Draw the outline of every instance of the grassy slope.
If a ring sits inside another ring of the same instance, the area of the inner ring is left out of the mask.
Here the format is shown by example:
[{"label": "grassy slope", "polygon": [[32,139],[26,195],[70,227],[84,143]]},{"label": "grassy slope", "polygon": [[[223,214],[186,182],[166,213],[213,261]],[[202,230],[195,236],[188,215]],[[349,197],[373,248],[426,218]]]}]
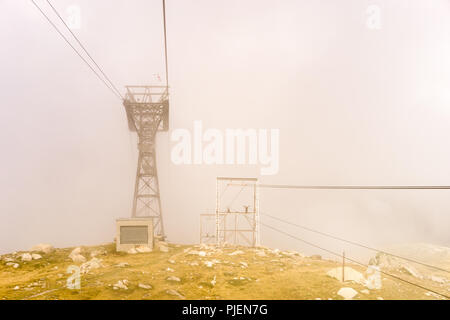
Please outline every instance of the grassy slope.
[{"label": "grassy slope", "polygon": [[[166,253],[157,251],[132,255],[114,252],[114,245],[101,246],[107,250],[107,255],[98,256],[104,266],[81,276],[81,290],[72,290],[65,288],[66,280],[69,275],[65,270],[74,263],[67,257],[73,248],[57,249],[49,254],[42,254],[43,259],[23,262],[16,258],[21,267],[16,269],[6,265],[5,261],[0,261],[0,299],[179,299],[165,292],[169,289],[176,290],[189,299],[343,299],[336,293],[342,286],[351,287],[360,292],[355,299],[376,299],[380,297],[387,299],[434,299],[434,297],[425,295],[425,291],[383,276],[383,288],[366,294],[361,293],[363,286],[349,282],[343,284],[337,280],[327,276],[326,271],[339,266],[335,261],[316,260],[298,255],[276,254],[267,249],[265,258],[255,255],[255,250],[250,248],[238,248],[246,253],[241,255],[229,256],[236,248],[223,248],[223,252],[208,251],[212,254],[205,257],[188,254],[183,251],[193,246],[180,246],[170,245],[170,251]],[[405,274],[400,274],[403,278],[439,291],[449,293],[448,289],[430,281],[419,280]],[[128,290],[113,290],[112,285],[123,279],[129,280]],[[83,255],[89,258],[89,253],[99,247],[83,247]],[[215,259],[220,260],[221,264],[216,264],[212,267],[208,267],[203,263]],[[172,283],[166,280],[168,276],[176,276],[182,280],[178,283]],[[138,283],[149,284],[154,288],[148,290],[138,288]],[[124,261],[130,265],[126,267],[115,266]],[[245,269],[239,262],[246,262],[249,266]],[[365,272],[357,266],[351,266],[357,271]],[[215,286],[210,283],[216,277]],[[190,265],[196,261],[199,265]],[[174,272],[167,271],[170,267]],[[17,285],[20,289],[14,290]]]}]

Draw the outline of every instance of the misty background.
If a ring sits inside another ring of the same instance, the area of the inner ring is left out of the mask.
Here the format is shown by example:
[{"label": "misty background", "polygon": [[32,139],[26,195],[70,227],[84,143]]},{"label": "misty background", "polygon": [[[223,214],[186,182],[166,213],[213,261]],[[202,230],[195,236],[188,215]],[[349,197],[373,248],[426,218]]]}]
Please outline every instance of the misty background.
[{"label": "misty background", "polygon": [[[199,241],[199,214],[215,211],[215,176],[259,177],[261,183],[312,185],[450,185],[450,151],[448,147],[450,114],[450,0],[345,1],[273,1],[166,0],[170,88],[170,129],[192,129],[194,120],[202,120],[204,128],[280,129],[280,154],[278,175],[259,176],[259,166],[173,165],[170,160],[170,133],[158,133],[157,156],[163,216],[168,240],[177,243],[195,243]],[[130,216],[137,158],[137,136],[129,132],[124,107],[60,37],[29,0],[0,0],[0,139],[1,155],[0,186],[0,253],[26,249],[41,242],[59,247],[105,243],[113,241],[116,218]],[[450,246],[450,190],[314,191],[262,189],[260,211],[345,238],[380,247],[399,243],[424,242]],[[77,1],[53,0],[53,4],[65,18],[67,6],[75,4],[81,8],[81,29],[74,32],[122,93],[125,85],[164,84],[162,6],[159,0]],[[322,252],[262,227],[261,237],[263,245],[296,250],[310,254]],[[360,254],[356,249],[285,226],[263,216],[262,221],[334,250],[347,250],[349,256]],[[375,30],[366,27],[368,5],[377,5],[381,10],[381,29]],[[43,1],[37,1],[54,21],[59,22]]]}]

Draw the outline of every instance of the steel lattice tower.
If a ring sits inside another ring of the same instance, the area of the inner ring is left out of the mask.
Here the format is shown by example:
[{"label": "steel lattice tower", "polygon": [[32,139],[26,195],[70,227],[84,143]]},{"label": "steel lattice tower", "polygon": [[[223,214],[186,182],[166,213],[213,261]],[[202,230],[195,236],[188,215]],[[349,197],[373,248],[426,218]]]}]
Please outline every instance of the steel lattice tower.
[{"label": "steel lattice tower", "polygon": [[130,131],[137,132],[138,138],[138,147],[139,153],[137,167],[132,213],[132,217],[152,217],[154,226],[154,234],[164,237],[164,230],[159,187],[157,171],[156,158],[155,138],[158,131],[168,131],[169,102],[167,86],[126,86],[127,92],[123,103],[126,111]]}]

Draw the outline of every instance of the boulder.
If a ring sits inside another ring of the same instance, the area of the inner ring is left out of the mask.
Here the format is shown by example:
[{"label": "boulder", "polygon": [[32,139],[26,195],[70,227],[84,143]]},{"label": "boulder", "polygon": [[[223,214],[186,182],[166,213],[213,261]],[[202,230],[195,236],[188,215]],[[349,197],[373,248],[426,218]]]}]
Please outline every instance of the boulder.
[{"label": "boulder", "polygon": [[[344,267],[344,281],[351,281],[364,285],[366,281],[362,273],[359,272],[350,267]],[[330,270],[327,273],[327,275],[340,281],[342,280],[342,267],[338,267]]]},{"label": "boulder", "polygon": [[74,248],[69,255],[70,259],[73,256],[80,255],[81,253],[81,247],[76,247],[78,248]]},{"label": "boulder", "polygon": [[170,295],[175,296],[181,299],[185,299],[185,298],[182,294],[177,291],[172,289],[168,289],[167,291],[166,289],[166,293]]},{"label": "boulder", "polygon": [[138,287],[143,289],[148,290],[152,289],[152,286],[150,285],[148,285],[140,283],[139,282]]},{"label": "boulder", "polygon": [[101,260],[97,258],[93,258],[87,262],[83,263],[80,267],[80,272],[83,274],[90,273],[88,272],[94,269],[97,269],[102,267]]},{"label": "boulder", "polygon": [[411,275],[419,279],[423,279],[423,276],[413,267],[409,265],[405,264],[404,263],[403,268],[404,270]]},{"label": "boulder", "polygon": [[42,256],[38,254],[32,253],[34,254],[31,254],[33,260],[38,260],[42,258]]},{"label": "boulder", "polygon": [[257,250],[256,249],[255,254],[260,257],[265,257],[267,256],[264,250]]},{"label": "boulder", "polygon": [[134,248],[132,248],[128,250],[127,253],[130,254],[137,254],[138,253],[136,249]]},{"label": "boulder", "polygon": [[93,258],[100,255],[107,255],[107,252],[105,248],[101,247],[102,248],[99,248],[95,250],[90,253],[90,257]]},{"label": "boulder", "polygon": [[80,255],[76,255],[71,258],[74,263],[83,263],[87,260],[86,259],[84,256]]},{"label": "boulder", "polygon": [[115,284],[113,285],[113,289],[116,290],[120,289],[127,290],[128,288],[128,282],[129,284],[128,280],[124,279],[126,280],[120,280]]},{"label": "boulder", "polygon": [[37,252],[42,252],[46,254],[51,253],[53,250],[54,252],[54,247],[52,245],[48,244],[38,244],[34,246],[30,249],[30,251]]},{"label": "boulder", "polygon": [[27,262],[32,260],[33,259],[31,255],[32,254],[26,253],[25,253],[21,255],[21,260],[23,261],[27,261]]},{"label": "boulder", "polygon": [[343,287],[336,293],[345,299],[346,300],[352,300],[358,293],[357,291],[352,288],[348,287]]},{"label": "boulder", "polygon": [[368,289],[373,290],[377,290],[381,289],[382,285],[381,277],[380,268],[379,266],[369,265],[368,270],[367,268],[366,274],[368,275],[367,278],[365,285]]},{"label": "boulder", "polygon": [[437,282],[441,284],[445,284],[446,282],[446,280],[444,278],[432,275],[430,278],[430,280],[435,281],[433,282]]},{"label": "boulder", "polygon": [[78,263],[83,263],[87,260],[86,259],[85,257],[81,255],[81,249],[82,248],[78,247],[74,249],[73,249],[71,253],[69,254],[69,258],[71,258],[73,262]]},{"label": "boulder", "polygon": [[213,267],[214,263],[211,261],[205,261],[204,264],[208,267],[210,268]]},{"label": "boulder", "polygon": [[165,279],[168,281],[173,282],[180,282],[181,280],[181,279],[175,276],[171,276]]},{"label": "boulder", "polygon": [[19,265],[18,263],[11,262],[6,263],[7,266],[11,266],[16,269],[17,267],[18,269]]},{"label": "boulder", "polygon": [[136,251],[140,253],[145,253],[152,252],[152,249],[150,247],[141,245],[136,247]]},{"label": "boulder", "polygon": [[115,266],[117,267],[127,267],[130,265],[126,262],[120,262],[120,263]]}]

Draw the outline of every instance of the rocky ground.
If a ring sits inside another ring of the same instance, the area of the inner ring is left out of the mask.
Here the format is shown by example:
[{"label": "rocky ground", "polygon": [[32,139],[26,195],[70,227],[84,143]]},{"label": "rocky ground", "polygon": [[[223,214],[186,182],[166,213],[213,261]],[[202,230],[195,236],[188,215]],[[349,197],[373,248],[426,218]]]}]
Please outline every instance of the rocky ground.
[{"label": "rocky ground", "polygon": [[[138,247],[128,253],[117,253],[113,244],[100,246],[56,249],[49,245],[39,245],[26,252],[17,252],[1,256],[0,267],[0,299],[44,299],[48,300],[65,299],[269,299],[326,299],[444,299],[432,292],[415,287],[383,275],[377,278],[376,268],[367,269],[346,263],[345,274],[346,281],[341,283],[342,269],[338,262],[325,260],[318,256],[306,257],[299,253],[262,247],[254,248],[227,246],[219,248],[214,246],[198,245],[192,246],[160,243],[152,251],[144,247]],[[449,274],[441,273],[425,274],[409,264],[405,265],[378,255],[374,260],[380,268],[407,280],[450,296]]]}]

